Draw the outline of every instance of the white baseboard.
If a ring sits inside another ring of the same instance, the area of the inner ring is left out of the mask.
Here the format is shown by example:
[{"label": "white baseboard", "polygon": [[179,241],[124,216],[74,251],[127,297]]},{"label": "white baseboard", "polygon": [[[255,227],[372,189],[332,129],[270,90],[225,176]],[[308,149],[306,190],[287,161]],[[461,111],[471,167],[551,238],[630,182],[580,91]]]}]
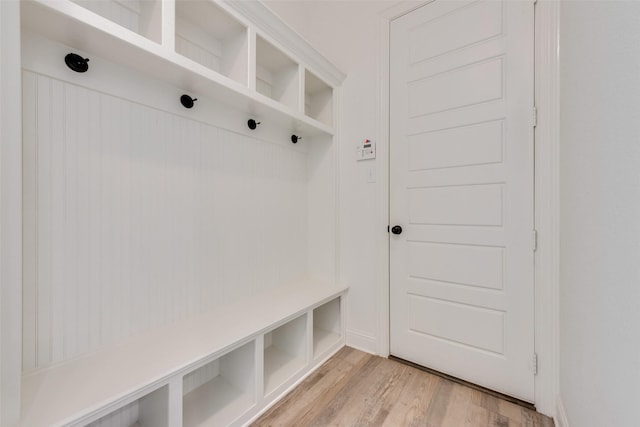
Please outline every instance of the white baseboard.
[{"label": "white baseboard", "polygon": [[377,354],[377,339],[373,336],[359,331],[351,330],[347,330],[346,335],[346,345],[365,352],[372,354]]},{"label": "white baseboard", "polygon": [[556,414],[554,420],[556,427],[570,427],[565,409],[560,396],[558,396],[556,406]]}]

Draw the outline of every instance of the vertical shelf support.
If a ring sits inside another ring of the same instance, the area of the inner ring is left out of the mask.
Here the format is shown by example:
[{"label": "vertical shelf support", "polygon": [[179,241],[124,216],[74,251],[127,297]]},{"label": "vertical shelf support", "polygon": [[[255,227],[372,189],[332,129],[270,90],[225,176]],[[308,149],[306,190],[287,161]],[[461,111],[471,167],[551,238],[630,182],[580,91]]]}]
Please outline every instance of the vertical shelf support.
[{"label": "vertical shelf support", "polygon": [[176,16],[175,1],[167,0],[162,0],[161,11],[162,15],[161,44],[167,49],[171,51],[175,50],[175,22]]}]

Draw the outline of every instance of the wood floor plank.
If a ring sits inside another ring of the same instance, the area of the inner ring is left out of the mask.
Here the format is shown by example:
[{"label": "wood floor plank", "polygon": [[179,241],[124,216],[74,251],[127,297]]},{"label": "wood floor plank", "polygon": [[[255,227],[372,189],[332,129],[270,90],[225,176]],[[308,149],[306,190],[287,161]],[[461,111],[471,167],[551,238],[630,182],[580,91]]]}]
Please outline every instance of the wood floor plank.
[{"label": "wood floor plank", "polygon": [[332,426],[441,427],[553,427],[553,420],[534,411],[447,379],[395,361],[373,356],[351,348],[345,347],[251,425],[258,427],[321,427]]},{"label": "wood floor plank", "polygon": [[407,378],[408,367],[404,366],[402,367],[396,367],[387,381],[381,382],[379,388],[368,395],[365,399],[367,403],[363,407],[361,414],[355,422],[359,425],[382,425],[388,416],[391,409],[395,404],[402,390]]},{"label": "wood floor plank", "polygon": [[430,408],[427,415],[426,423],[431,425],[440,426],[442,425],[447,409],[454,384],[451,382],[438,377],[435,392],[429,404]]},{"label": "wood floor plank", "polygon": [[[336,393],[326,394],[321,400],[322,410],[313,416],[306,419],[301,419],[301,425],[319,426],[340,425],[332,422],[336,419],[338,413],[342,412],[350,396],[354,393],[356,388],[359,383],[356,376],[350,374],[336,389]],[[373,357],[369,357],[359,370],[358,375],[367,376],[371,376],[382,362]]]},{"label": "wood floor plank", "polygon": [[374,409],[375,399],[384,389],[389,377],[393,375],[395,370],[399,367],[385,363],[385,360],[378,357],[372,357],[362,369],[362,376],[356,376],[330,401],[325,414],[309,425],[314,427],[331,426],[356,426],[365,425],[364,420],[366,413]]},{"label": "wood floor plank", "polygon": [[454,384],[447,408],[445,416],[442,423],[442,427],[456,427],[463,426],[465,422],[468,408],[471,403],[471,389],[467,387],[458,384]]},{"label": "wood floor plank", "polygon": [[490,412],[489,415],[489,424],[488,422],[489,427],[510,427],[510,419],[500,414],[494,412]]},{"label": "wood floor plank", "polygon": [[467,409],[466,418],[464,426],[467,427],[486,427],[488,424],[489,415],[486,409],[472,402]]},{"label": "wood floor plank", "polygon": [[325,411],[327,402],[334,396],[351,380],[351,376],[356,372],[360,372],[361,367],[372,359],[371,355],[345,347],[320,367],[314,374],[309,377],[262,416],[252,425],[263,427],[270,426],[274,427],[278,426],[309,425],[321,413]]},{"label": "wood floor plank", "polygon": [[522,411],[526,411],[526,409],[520,406],[513,403],[498,399],[498,413],[507,417],[512,420],[522,420]]},{"label": "wood floor plank", "polygon": [[387,416],[382,425],[386,427],[407,426],[414,427],[427,425],[428,408],[437,386],[438,378],[432,375],[423,373],[413,369],[409,369],[406,374],[406,378],[399,396],[397,400],[392,406]]}]

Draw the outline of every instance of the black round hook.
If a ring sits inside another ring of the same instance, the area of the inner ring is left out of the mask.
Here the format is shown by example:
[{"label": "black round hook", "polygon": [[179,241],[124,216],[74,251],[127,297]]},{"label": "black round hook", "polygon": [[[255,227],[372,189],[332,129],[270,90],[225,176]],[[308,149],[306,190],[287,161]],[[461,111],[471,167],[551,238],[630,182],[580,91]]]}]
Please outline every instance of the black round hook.
[{"label": "black round hook", "polygon": [[302,137],[298,136],[294,134],[292,135],[291,136],[291,141],[294,145],[295,144],[299,141],[298,140],[302,139]]},{"label": "black round hook", "polygon": [[197,101],[197,98],[193,98],[188,95],[184,94],[180,97],[180,101],[183,106],[188,109],[192,108],[194,106],[194,102]]},{"label": "black round hook", "polygon": [[89,59],[81,57],[81,56],[74,53],[70,53],[65,56],[65,62],[68,67],[72,70],[79,73],[83,73],[87,71],[89,67],[88,68],[88,63]]},{"label": "black round hook", "polygon": [[257,125],[261,124],[261,122],[257,122],[253,119],[249,119],[247,123],[248,127],[252,130],[255,130],[257,126]]}]

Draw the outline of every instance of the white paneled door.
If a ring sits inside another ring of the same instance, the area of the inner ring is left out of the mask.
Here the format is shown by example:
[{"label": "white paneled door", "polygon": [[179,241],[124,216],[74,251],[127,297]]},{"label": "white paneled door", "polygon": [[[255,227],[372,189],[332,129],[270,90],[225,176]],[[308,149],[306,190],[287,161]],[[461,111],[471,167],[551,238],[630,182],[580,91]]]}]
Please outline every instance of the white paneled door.
[{"label": "white paneled door", "polygon": [[534,10],[533,1],[497,0],[458,1],[437,0],[391,22],[391,100],[390,198],[391,224],[401,226],[390,233],[391,269],[391,354],[527,401],[534,401],[533,226]]}]

